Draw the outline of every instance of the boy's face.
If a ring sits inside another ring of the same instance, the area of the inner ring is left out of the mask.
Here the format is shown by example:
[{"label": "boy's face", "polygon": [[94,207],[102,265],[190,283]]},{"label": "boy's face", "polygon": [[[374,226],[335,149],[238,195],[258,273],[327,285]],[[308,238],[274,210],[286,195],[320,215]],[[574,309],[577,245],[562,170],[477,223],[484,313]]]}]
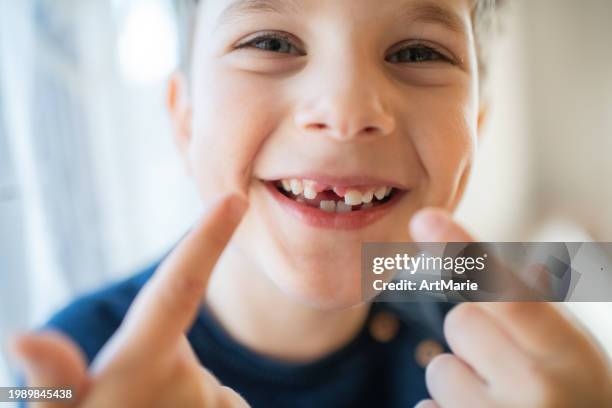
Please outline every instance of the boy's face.
[{"label": "boy's face", "polygon": [[[175,84],[172,108],[180,146],[203,199],[231,190],[247,192],[251,206],[233,242],[252,274],[261,272],[287,294],[319,307],[340,307],[360,302],[360,245],[362,241],[409,241],[407,223],[417,210],[428,205],[453,209],[463,192],[476,141],[478,117],[478,76],[469,0],[328,0],[206,0],[200,8],[194,49],[190,90],[186,90]],[[285,192],[281,180],[298,194]]]}]

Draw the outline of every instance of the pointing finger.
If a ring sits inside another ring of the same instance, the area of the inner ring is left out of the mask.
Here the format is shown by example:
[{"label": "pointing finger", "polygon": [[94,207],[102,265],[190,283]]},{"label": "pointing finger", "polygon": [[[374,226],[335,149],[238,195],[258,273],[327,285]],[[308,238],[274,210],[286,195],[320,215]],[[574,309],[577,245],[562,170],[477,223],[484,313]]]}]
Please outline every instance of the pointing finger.
[{"label": "pointing finger", "polygon": [[240,196],[232,194],[220,198],[211,207],[209,211],[179,244],[158,269],[136,298],[121,328],[117,341],[122,344],[125,340],[131,345],[130,350],[148,355],[152,352],[157,353],[168,349],[179,342],[183,334],[191,325],[205,294],[211,272],[241,220],[248,205],[246,200]]},{"label": "pointing finger", "polygon": [[[512,268],[497,257],[490,257],[487,263],[488,276],[481,278],[474,276],[474,280],[485,279],[484,283],[495,291],[495,300],[548,300],[552,294],[546,278],[550,273],[531,267],[523,269]],[[475,239],[466,230],[453,220],[451,214],[442,209],[432,208],[427,208],[414,215],[410,223],[410,232],[414,242],[437,243],[474,243]],[[482,300],[489,299],[482,291]],[[534,277],[538,277],[535,282],[530,282]]]}]

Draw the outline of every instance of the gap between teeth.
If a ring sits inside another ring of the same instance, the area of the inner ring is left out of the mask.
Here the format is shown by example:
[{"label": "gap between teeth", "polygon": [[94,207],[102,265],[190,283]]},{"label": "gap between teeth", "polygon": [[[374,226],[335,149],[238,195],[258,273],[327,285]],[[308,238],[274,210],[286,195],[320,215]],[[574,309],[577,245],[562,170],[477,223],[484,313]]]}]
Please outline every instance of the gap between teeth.
[{"label": "gap between teeth", "polygon": [[[362,205],[363,208],[370,208],[374,198],[381,201],[390,194],[393,188],[386,186],[381,186],[376,189],[363,193],[357,190],[348,190],[344,196],[344,202],[338,201],[339,202],[323,200],[320,203],[320,208],[325,211],[347,212],[351,210],[351,206],[355,206]],[[307,180],[292,179],[288,180],[281,180],[282,187],[286,192],[290,192],[299,197],[298,201],[303,202],[304,198],[310,200],[315,200],[318,194],[314,187],[315,182]]]}]

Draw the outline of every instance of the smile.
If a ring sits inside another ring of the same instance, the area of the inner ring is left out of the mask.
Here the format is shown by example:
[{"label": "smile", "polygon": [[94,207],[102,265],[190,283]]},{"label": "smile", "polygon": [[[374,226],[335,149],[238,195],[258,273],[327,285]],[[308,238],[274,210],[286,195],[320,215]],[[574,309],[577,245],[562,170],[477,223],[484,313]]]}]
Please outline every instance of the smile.
[{"label": "smile", "polygon": [[373,223],[389,212],[393,205],[406,191],[400,188],[382,183],[358,183],[350,184],[341,180],[335,183],[328,181],[294,178],[282,179],[264,182],[268,190],[282,207],[302,221],[311,226],[323,228],[342,229],[359,229]]},{"label": "smile", "polygon": [[393,188],[388,186],[363,187],[359,188],[355,187],[350,188],[333,186],[322,184],[311,180],[289,179],[284,179],[276,183],[277,189],[286,196],[300,203],[329,212],[344,213],[354,211],[366,210],[382,204],[388,200],[393,192]]}]

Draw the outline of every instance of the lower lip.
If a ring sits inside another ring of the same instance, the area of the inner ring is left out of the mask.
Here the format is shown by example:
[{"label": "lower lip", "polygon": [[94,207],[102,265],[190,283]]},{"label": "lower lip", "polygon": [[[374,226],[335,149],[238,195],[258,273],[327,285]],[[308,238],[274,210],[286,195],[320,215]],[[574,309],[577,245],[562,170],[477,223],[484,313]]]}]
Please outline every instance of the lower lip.
[{"label": "lower lip", "polygon": [[342,213],[328,212],[298,202],[285,196],[270,182],[264,182],[265,187],[271,194],[278,204],[285,210],[306,224],[313,227],[329,229],[354,230],[363,228],[374,223],[391,211],[394,206],[405,192],[396,190],[390,199],[384,203],[368,209]]}]

